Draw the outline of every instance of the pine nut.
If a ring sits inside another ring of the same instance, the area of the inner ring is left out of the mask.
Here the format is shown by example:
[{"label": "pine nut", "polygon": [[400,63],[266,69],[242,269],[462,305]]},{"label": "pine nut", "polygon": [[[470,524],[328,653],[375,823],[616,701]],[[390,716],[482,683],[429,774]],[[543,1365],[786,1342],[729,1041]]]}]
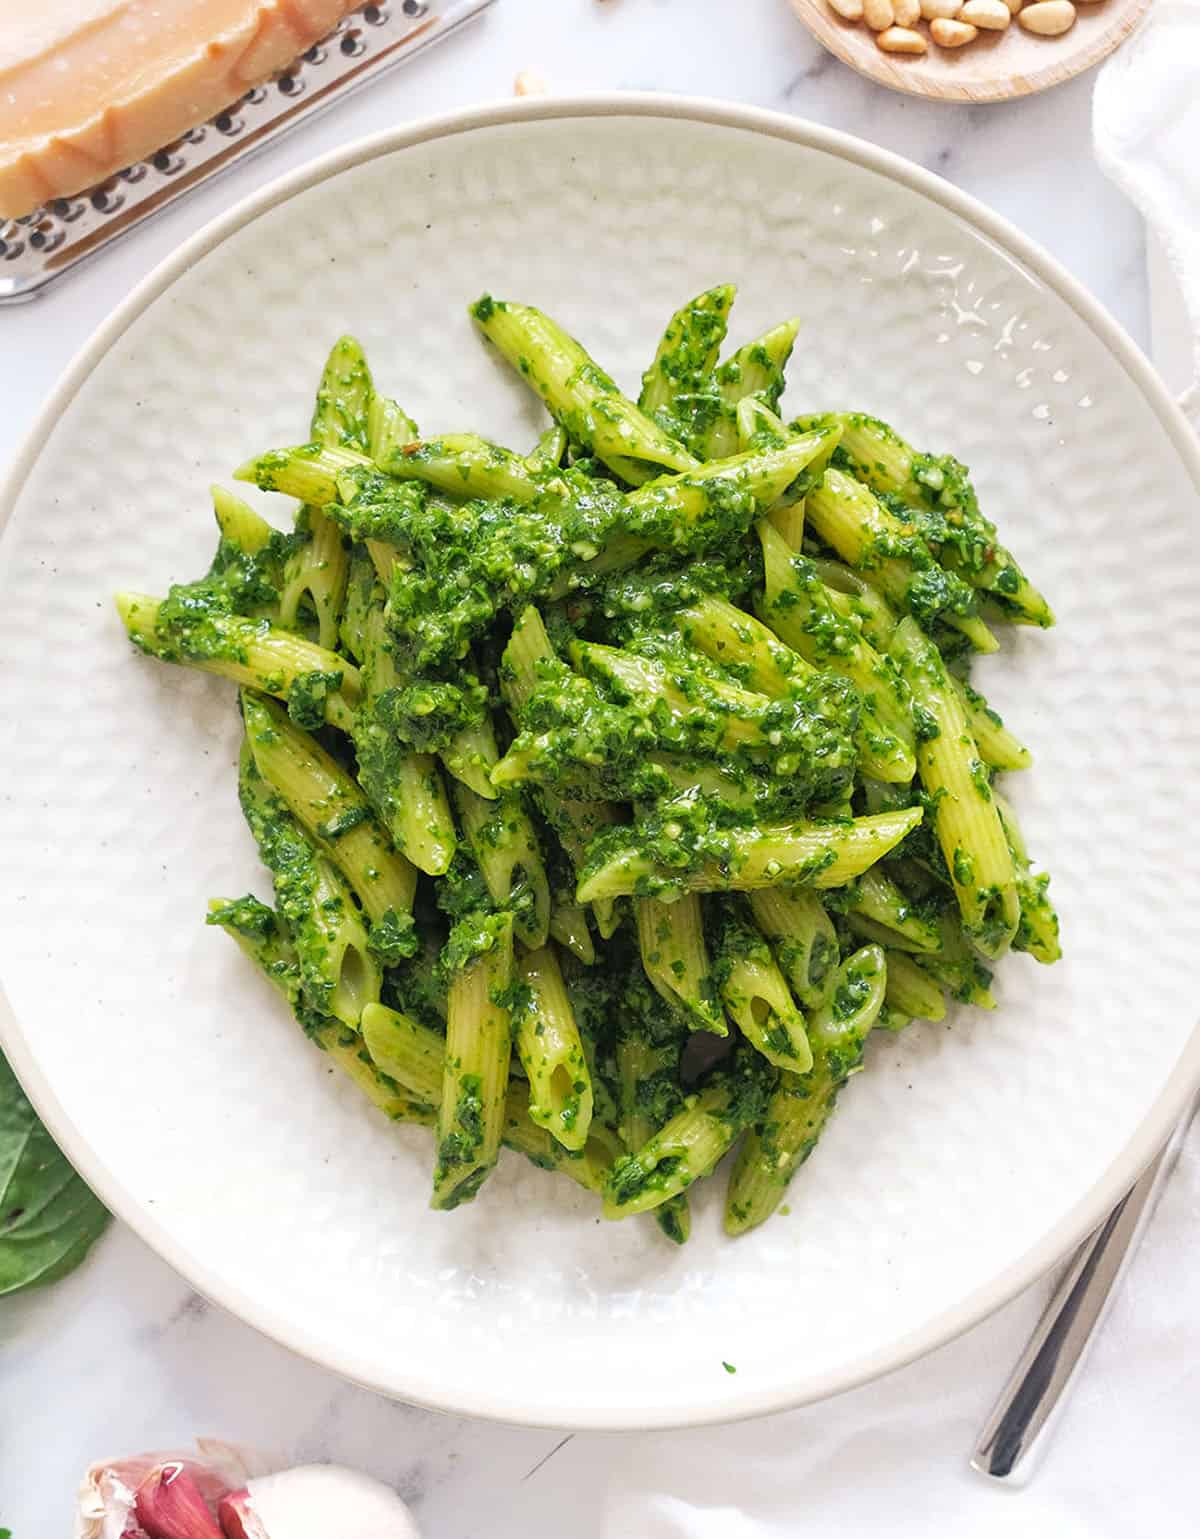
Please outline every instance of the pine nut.
[{"label": "pine nut", "polygon": [[895,17],[892,0],[863,0],[863,13],[867,26],[875,31],[881,32],[893,26],[895,21]]},{"label": "pine nut", "polygon": [[526,70],[519,72],[514,81],[514,94],[519,97],[534,95],[545,95],[547,89],[543,79],[533,72]]},{"label": "pine nut", "polygon": [[1025,6],[1019,15],[1020,25],[1026,30],[1039,36],[1052,37],[1061,35],[1072,28],[1076,18],[1076,12],[1071,0],[1038,0],[1034,4]]},{"label": "pine nut", "polygon": [[909,55],[924,55],[927,51],[927,45],[922,34],[913,30],[896,26],[892,26],[878,33],[876,39],[877,44],[884,52]]},{"label": "pine nut", "polygon": [[920,0],[922,16],[927,20],[931,21],[938,18],[949,19],[956,17],[961,9],[963,0]]},{"label": "pine nut", "polygon": [[853,22],[860,21],[863,17],[863,0],[828,0],[830,8],[842,19]]},{"label": "pine nut", "polygon": [[1008,27],[1012,18],[1005,0],[967,0],[959,14],[959,20],[987,30],[1000,31]]},{"label": "pine nut", "polygon": [[975,26],[950,18],[935,18],[930,23],[930,32],[934,40],[940,47],[949,49],[961,47],[973,41],[978,36],[978,30]]},{"label": "pine nut", "polygon": [[896,25],[906,29],[911,29],[915,27],[920,18],[920,0],[893,0],[893,5]]}]

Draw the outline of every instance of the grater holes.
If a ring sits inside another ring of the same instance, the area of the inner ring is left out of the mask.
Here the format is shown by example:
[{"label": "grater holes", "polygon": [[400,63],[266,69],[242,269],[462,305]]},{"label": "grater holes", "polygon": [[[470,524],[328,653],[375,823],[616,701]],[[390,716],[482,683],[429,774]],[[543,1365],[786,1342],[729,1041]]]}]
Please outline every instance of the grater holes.
[{"label": "grater holes", "polygon": [[172,149],[164,149],[156,153],[152,158],[151,163],[157,171],[164,175],[174,175],[184,168],[184,160]]},{"label": "grater holes", "polygon": [[263,103],[267,98],[267,93],[264,87],[260,86],[256,86],[246,93],[242,100],[241,105],[246,106],[257,106]]},{"label": "grater holes", "polygon": [[197,144],[203,142],[206,134],[206,128],[204,124],[194,126],[186,131],[182,136],[181,142],[191,144]]},{"label": "grater holes", "polygon": [[228,111],[224,111],[216,116],[213,120],[213,126],[221,135],[233,136],[240,132],[244,125],[242,120]]},{"label": "grater holes", "polygon": [[278,79],[277,84],[279,91],[284,95],[290,97],[301,94],[304,89],[304,82],[297,76],[290,74],[285,74]]},{"label": "grater holes", "polygon": [[18,239],[0,242],[3,249],[2,255],[4,261],[12,261],[21,256],[25,249],[23,240]]},{"label": "grater holes", "polygon": [[403,7],[404,14],[410,17],[419,17],[425,15],[428,8],[421,0],[403,0]]},{"label": "grater holes", "polygon": [[315,44],[305,51],[302,57],[306,63],[316,65],[324,62],[327,56],[326,51],[320,44]]},{"label": "grater holes", "polygon": [[120,179],[130,184],[134,184],[142,180],[147,175],[147,165],[143,162],[138,162],[117,173]]},{"label": "grater holes", "polygon": [[115,179],[99,186],[91,192],[89,199],[92,208],[98,213],[109,214],[118,211],[124,203],[124,198],[114,185]]},{"label": "grater holes", "polygon": [[356,28],[349,28],[342,36],[339,45],[342,54],[348,56],[356,56],[362,54],[365,50],[366,45],[362,37],[360,29]]},{"label": "grater holes", "polygon": [[380,25],[388,21],[389,17],[387,10],[377,4],[368,4],[363,11],[363,20],[370,25]]}]

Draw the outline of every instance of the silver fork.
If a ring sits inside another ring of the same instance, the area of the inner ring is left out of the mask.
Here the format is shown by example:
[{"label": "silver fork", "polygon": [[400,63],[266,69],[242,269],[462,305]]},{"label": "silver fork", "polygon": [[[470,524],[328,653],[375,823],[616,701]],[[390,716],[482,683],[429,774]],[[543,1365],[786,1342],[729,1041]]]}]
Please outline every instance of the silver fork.
[{"label": "silver fork", "polygon": [[1032,1335],[981,1432],[970,1461],[973,1468],[986,1476],[1020,1485],[1028,1479],[1094,1339],[1140,1241],[1181,1148],[1197,1106],[1194,1100],[1164,1147],[1100,1227],[1080,1247],[1065,1270]]}]

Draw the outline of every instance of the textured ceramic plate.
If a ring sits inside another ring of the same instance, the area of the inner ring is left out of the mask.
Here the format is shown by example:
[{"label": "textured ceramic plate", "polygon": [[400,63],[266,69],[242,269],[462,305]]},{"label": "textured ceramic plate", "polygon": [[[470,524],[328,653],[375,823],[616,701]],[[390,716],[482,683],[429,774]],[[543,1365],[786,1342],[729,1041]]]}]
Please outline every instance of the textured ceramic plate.
[{"label": "textured ceramic plate", "polygon": [[1075,25],[1059,37],[1042,37],[1029,33],[1015,21],[999,34],[980,29],[978,37],[967,46],[947,51],[933,43],[925,21],[917,24],[929,47],[921,58],[886,53],[877,46],[874,33],[863,23],[847,22],[833,11],[827,0],[790,0],[794,11],[824,46],[857,71],[889,88],[932,99],[979,103],[1008,100],[1038,92],[1068,80],[1101,62],[1129,36],[1149,7],[1150,0],[1079,0]]},{"label": "textured ceramic plate", "polygon": [[[1035,247],[945,184],[858,142],[783,117],[654,97],[494,108],[365,141],[275,185],[193,240],[144,284],[88,347],[46,409],[8,489],[0,600],[7,719],[0,755],[0,970],[8,1000],[4,1044],[55,1133],[99,1193],[203,1291],[294,1348],[388,1393],[458,1411],[580,1428],[695,1423],[787,1406],[836,1391],[943,1341],[1030,1282],[1098,1220],[1165,1134],[1197,1073],[1195,962],[1200,936],[1200,778],[1197,492],[1200,456],[1159,382],[1114,324]],[[680,298],[725,277],[738,281],[737,340],[794,311],[805,318],[790,377],[793,407],[860,406],[896,420],[918,444],[954,450],[974,467],[982,497],[1059,611],[1058,631],[1012,635],[982,679],[1037,754],[1036,770],[1012,785],[1033,849],[1053,870],[1068,959],[1051,970],[1015,956],[1000,970],[1000,1009],[875,1042],[817,1155],[792,1190],[789,1213],[737,1243],[719,1233],[720,1181],[700,1199],[692,1242],[675,1251],[650,1223],[604,1225],[585,1196],[509,1154],[477,1203],[450,1216],[428,1211],[429,1135],[385,1123],[327,1068],[224,936],[202,925],[208,895],[266,889],[234,801],[237,724],[230,687],[133,656],[108,599],[119,585],[158,590],[203,568],[214,540],[206,488],[253,451],[298,437],[328,342],[344,329],[362,337],[378,378],[431,430],[473,427],[522,446],[541,426],[533,402],[474,339],[464,306],[485,287],[545,305],[631,388]]]}]

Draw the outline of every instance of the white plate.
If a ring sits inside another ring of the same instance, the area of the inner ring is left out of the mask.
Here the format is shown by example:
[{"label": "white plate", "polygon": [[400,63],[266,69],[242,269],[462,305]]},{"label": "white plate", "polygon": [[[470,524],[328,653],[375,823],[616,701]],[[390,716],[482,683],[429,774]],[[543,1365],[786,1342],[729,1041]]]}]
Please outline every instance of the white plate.
[{"label": "white plate", "polygon": [[[581,1428],[699,1423],[789,1406],[835,1392],[942,1342],[1024,1287],[1098,1220],[1163,1137],[1197,1076],[1195,962],[1200,934],[1197,488],[1200,454],[1145,360],[1074,283],[1017,233],[939,180],[854,140],[794,120],[719,105],[646,97],[492,107],[364,141],[272,186],[191,241],[142,285],[86,349],[44,412],[9,486],[0,601],[7,721],[0,753],[0,966],[8,999],[4,1045],[57,1138],[102,1196],[201,1290],[293,1348],[384,1392],[459,1412]],[[267,889],[235,807],[236,718],[229,686],[133,656],[108,598],[119,585],[158,590],[203,568],[214,540],[206,488],[252,452],[300,437],[325,349],[343,329],[362,337],[377,375],[429,430],[475,428],[521,446],[540,426],[533,402],[473,338],[464,306],[485,288],[545,305],[632,388],[668,313],[684,296],[725,277],[738,281],[737,340],[794,311],[805,317],[789,390],[794,406],[860,406],[895,420],[918,444],[953,450],[973,466],[984,503],[1058,609],[1059,630],[1012,635],[979,674],[1038,755],[1034,772],[1011,782],[1035,853],[1052,867],[1068,960],[1051,970],[1014,956],[1000,970],[1001,1009],[879,1040],[781,1217],[737,1243],[719,1234],[719,1181],[700,1200],[692,1242],[676,1252],[649,1223],[601,1224],[589,1199],[509,1154],[477,1203],[448,1217],[427,1210],[429,1135],[388,1125],[330,1072],[233,947],[202,922],[208,895]]]}]

